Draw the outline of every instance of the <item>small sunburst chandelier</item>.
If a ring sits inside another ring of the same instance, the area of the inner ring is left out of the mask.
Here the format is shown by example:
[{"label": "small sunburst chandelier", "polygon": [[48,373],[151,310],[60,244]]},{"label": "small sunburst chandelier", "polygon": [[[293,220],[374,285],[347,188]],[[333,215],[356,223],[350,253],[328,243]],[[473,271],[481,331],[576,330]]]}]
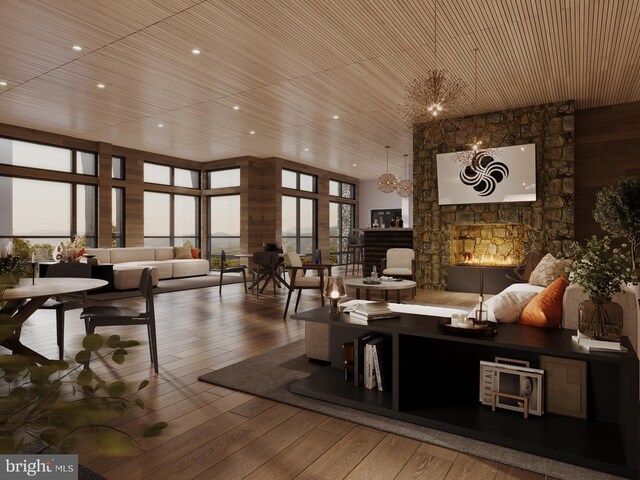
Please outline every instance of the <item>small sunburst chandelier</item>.
[{"label": "small sunburst chandelier", "polygon": [[397,188],[397,192],[400,197],[406,198],[412,196],[413,192],[413,182],[408,178],[407,173],[407,159],[408,155],[406,154],[404,155],[405,163],[405,179],[398,182]]},{"label": "small sunburst chandelier", "polygon": [[461,113],[462,103],[464,103],[464,93],[466,89],[466,83],[445,70],[438,69],[437,44],[437,10],[438,0],[434,4],[434,69],[413,80],[406,89],[406,95],[403,112],[405,126],[409,131],[413,131],[414,126],[419,124],[424,129],[424,136],[430,143],[435,144],[440,140],[442,133],[440,126],[440,120],[457,116]]},{"label": "small sunburst chandelier", "polygon": [[398,182],[396,176],[389,173],[388,169],[389,161],[389,150],[390,146],[385,146],[386,150],[387,164],[387,172],[381,175],[378,179],[378,186],[379,190],[385,193],[390,193],[396,190]]}]

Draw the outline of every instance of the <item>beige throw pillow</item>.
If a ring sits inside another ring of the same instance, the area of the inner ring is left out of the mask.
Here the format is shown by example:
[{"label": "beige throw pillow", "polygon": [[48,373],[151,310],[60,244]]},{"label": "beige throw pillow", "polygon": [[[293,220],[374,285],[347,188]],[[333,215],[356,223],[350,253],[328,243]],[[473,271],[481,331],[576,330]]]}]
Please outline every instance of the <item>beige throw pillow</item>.
[{"label": "beige throw pillow", "polygon": [[523,310],[526,306],[537,294],[536,292],[524,291],[514,291],[510,292],[503,292],[489,300],[493,300],[493,310],[496,320],[501,323],[515,323],[519,318]]},{"label": "beige throw pillow", "polygon": [[192,259],[191,247],[174,247],[174,253],[175,259]]},{"label": "beige throw pillow", "polygon": [[557,259],[551,254],[549,253],[542,258],[531,274],[529,280],[530,284],[547,287],[554,281],[560,277],[566,275],[566,270],[571,264],[571,260],[567,259]]}]

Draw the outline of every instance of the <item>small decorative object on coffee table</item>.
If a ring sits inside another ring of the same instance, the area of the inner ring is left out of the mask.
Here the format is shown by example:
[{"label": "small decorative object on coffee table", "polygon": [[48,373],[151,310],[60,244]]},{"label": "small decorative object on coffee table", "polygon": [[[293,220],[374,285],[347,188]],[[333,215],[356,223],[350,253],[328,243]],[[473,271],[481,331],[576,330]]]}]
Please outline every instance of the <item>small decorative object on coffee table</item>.
[{"label": "small decorative object on coffee table", "polygon": [[589,296],[589,300],[582,301],[579,307],[579,330],[581,334],[600,340],[619,341],[622,333],[622,325],[623,311],[620,305],[611,301],[613,295],[621,290],[622,285],[627,277],[627,268],[630,262],[626,254],[617,248],[611,248],[610,239],[606,235],[602,240],[594,236],[584,245],[574,243],[574,255],[575,259],[570,268],[569,278],[570,282],[580,285]]},{"label": "small decorative object on coffee table", "polygon": [[480,285],[479,304],[478,309],[475,310],[475,323],[479,325],[486,325],[488,320],[488,313],[486,309],[483,309],[484,302],[483,287],[484,273],[484,269],[480,267]]}]

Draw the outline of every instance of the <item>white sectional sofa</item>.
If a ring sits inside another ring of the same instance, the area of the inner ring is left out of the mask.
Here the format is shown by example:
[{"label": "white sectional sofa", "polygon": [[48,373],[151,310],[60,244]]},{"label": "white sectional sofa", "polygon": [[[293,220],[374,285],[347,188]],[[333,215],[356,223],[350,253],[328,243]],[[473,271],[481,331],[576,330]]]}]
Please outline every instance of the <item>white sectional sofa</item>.
[{"label": "white sectional sofa", "polygon": [[114,277],[114,289],[121,290],[137,288],[142,270],[146,267],[152,267],[153,286],[157,286],[158,282],[163,279],[178,278],[193,276],[207,275],[209,271],[209,261],[204,259],[175,259],[174,247],[129,247],[125,248],[87,248],[85,253],[94,255],[100,263],[114,263],[113,271]]}]

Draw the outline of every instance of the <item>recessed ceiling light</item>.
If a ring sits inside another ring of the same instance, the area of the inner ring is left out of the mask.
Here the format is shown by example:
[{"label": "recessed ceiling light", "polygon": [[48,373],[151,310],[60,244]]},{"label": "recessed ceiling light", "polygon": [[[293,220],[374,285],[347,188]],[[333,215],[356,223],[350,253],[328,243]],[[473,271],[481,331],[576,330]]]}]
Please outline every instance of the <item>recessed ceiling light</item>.
[{"label": "recessed ceiling light", "polygon": [[165,126],[161,123],[160,123],[156,125],[160,128],[162,128]]},{"label": "recessed ceiling light", "polygon": [[195,48],[191,51],[193,55],[198,55],[202,52],[199,49]]},{"label": "recessed ceiling light", "polygon": [[238,105],[234,105],[232,108],[235,110],[239,110],[240,108]]},{"label": "recessed ceiling light", "polygon": [[105,84],[101,83],[98,83],[97,86],[99,89],[103,89],[105,88]]},{"label": "recessed ceiling light", "polygon": [[255,134],[255,130],[254,132],[253,130],[249,132],[251,134],[249,135],[254,135]]},{"label": "recessed ceiling light", "polygon": [[357,164],[355,163],[351,165],[354,167],[357,167]]},{"label": "recessed ceiling light", "polygon": [[0,81],[0,86],[4,86],[3,87],[8,85],[6,81]]},{"label": "recessed ceiling light", "polygon": [[73,50],[78,52],[82,50],[82,47],[78,45],[74,45],[72,48]]},{"label": "recessed ceiling light", "polygon": [[304,151],[307,152],[309,151],[309,148],[305,148]]},{"label": "recessed ceiling light", "polygon": [[339,116],[337,115],[333,115],[333,117],[331,118],[335,119],[339,119]]}]

